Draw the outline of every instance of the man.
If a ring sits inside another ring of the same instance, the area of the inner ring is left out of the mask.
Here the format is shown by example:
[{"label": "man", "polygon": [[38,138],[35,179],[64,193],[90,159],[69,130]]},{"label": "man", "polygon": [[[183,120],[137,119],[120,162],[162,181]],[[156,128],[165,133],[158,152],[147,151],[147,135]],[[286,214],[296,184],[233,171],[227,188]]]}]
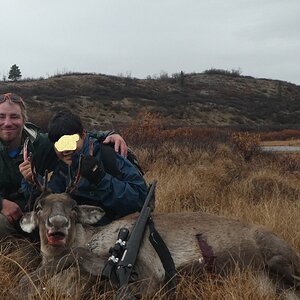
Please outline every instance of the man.
[{"label": "man", "polygon": [[[21,97],[15,94],[9,93],[0,95],[0,238],[17,233],[18,221],[26,209],[26,201],[20,187],[21,185],[22,176],[19,170],[19,166],[23,161],[23,145],[25,140],[29,141],[28,146],[28,150],[33,153],[33,159],[38,162],[37,172],[43,174],[46,169],[53,170],[57,162],[57,157],[53,149],[53,145],[49,140],[46,134],[41,133],[36,126],[30,123],[26,123],[27,119],[25,103]],[[121,149],[121,153],[126,155],[127,149],[126,145],[122,137],[111,132],[102,132],[104,143],[115,142],[115,150]]]},{"label": "man", "polygon": [[78,204],[82,204],[100,206],[106,213],[105,217],[97,225],[104,225],[116,219],[140,210],[142,207],[147,195],[147,184],[137,168],[126,158],[113,151],[113,157],[105,156],[102,144],[95,138],[85,130],[79,117],[68,110],[57,112],[49,123],[48,134],[48,138],[54,145],[55,150],[59,160],[47,186],[53,193],[62,193],[66,191],[78,173],[82,176],[77,184],[71,189],[72,198],[76,200]]}]

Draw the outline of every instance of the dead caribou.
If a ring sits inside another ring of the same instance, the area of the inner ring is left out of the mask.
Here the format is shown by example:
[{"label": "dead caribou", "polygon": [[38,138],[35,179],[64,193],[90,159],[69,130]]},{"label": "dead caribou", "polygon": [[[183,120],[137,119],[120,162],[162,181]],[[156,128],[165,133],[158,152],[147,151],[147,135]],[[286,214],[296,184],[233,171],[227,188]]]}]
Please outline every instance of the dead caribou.
[{"label": "dead caribou", "polygon": [[[207,271],[223,275],[227,274],[238,266],[242,269],[250,266],[263,271],[283,289],[292,287],[297,290],[300,286],[300,261],[297,254],[288,243],[267,229],[257,225],[246,224],[230,218],[201,212],[187,212],[183,213],[160,214],[154,212],[152,217],[156,227],[169,249],[176,267],[176,272],[183,272],[191,269],[199,275]],[[43,193],[36,202],[34,211],[24,215],[21,221],[21,226],[24,231],[30,232],[38,225],[41,243],[41,252],[43,259],[42,267],[36,271],[34,275],[41,274],[46,271],[57,272],[59,263],[68,266],[67,260],[60,260],[71,251],[80,255],[80,267],[94,275],[101,274],[102,269],[109,256],[109,249],[115,244],[120,228],[125,227],[131,229],[137,218],[136,214],[124,218],[102,227],[90,227],[103,216],[104,212],[99,207],[78,206],[68,193],[59,194]],[[149,233],[147,229],[142,242],[135,266],[142,293],[153,293],[164,280],[165,273],[161,262],[148,239]]]}]

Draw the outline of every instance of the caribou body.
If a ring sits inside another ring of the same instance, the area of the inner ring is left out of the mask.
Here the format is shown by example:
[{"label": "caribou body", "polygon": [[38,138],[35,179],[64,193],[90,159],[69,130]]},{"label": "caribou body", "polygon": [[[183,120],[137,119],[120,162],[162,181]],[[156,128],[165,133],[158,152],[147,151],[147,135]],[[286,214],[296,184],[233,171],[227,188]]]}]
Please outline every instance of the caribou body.
[{"label": "caribou body", "polygon": [[[293,287],[297,289],[300,282],[300,261],[297,254],[288,243],[264,227],[248,224],[229,218],[201,212],[188,212],[184,213],[156,214],[152,215],[156,228],[162,237],[170,251],[177,271],[182,272],[192,270],[200,275],[207,271],[226,275],[237,267],[244,268],[251,266],[258,270],[262,270],[271,277],[275,278],[285,288]],[[79,254],[82,268],[95,275],[100,274],[103,267],[109,256],[109,249],[115,244],[120,228],[126,227],[130,230],[137,218],[137,214],[129,216],[102,227],[86,227],[85,224],[93,224],[103,216],[103,211],[98,207],[79,206],[67,193],[62,194],[48,194],[40,196],[34,211],[24,216],[20,223],[23,230],[29,232],[38,225],[41,243],[41,252],[43,259],[43,266],[52,265],[52,271],[57,269],[58,263],[62,257],[72,249]],[[148,239],[150,233],[146,231],[137,259],[136,268],[138,279],[143,281],[147,286],[141,288],[151,294],[163,282],[165,274],[161,261]]]}]

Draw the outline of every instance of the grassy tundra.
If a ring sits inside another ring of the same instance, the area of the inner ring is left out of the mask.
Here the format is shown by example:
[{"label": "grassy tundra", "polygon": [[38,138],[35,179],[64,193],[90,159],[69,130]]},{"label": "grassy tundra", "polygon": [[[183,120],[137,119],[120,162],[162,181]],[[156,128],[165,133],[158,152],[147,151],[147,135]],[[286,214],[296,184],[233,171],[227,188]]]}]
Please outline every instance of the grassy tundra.
[{"label": "grassy tundra", "polygon": [[[296,250],[300,250],[300,222],[299,218],[300,204],[300,195],[299,178],[300,162],[296,156],[259,153],[257,136],[246,134],[235,134],[210,130],[199,132],[188,130],[161,131],[158,127],[145,126],[140,133],[135,127],[135,136],[131,135],[133,128],[123,133],[136,152],[145,171],[146,178],[150,181],[155,178],[158,182],[156,193],[156,212],[201,211],[233,217],[247,222],[265,225],[289,242]],[[262,281],[258,274],[250,271],[244,272],[237,271],[227,278],[222,278],[209,274],[203,278],[196,278],[192,276],[180,278],[176,299],[281,299],[267,282]],[[8,240],[2,242],[0,246],[0,299],[12,299],[7,290],[12,289],[23,275],[37,266],[40,260],[37,254],[37,248],[22,240]],[[45,285],[45,292],[39,295],[37,299],[63,299],[64,285],[72,278],[68,276],[68,280],[63,281],[55,279]],[[112,299],[112,292],[97,293],[96,288],[90,291],[89,299]],[[78,294],[71,299],[82,299],[80,292],[81,285],[78,283]],[[162,291],[158,291],[154,299],[162,299]]]}]

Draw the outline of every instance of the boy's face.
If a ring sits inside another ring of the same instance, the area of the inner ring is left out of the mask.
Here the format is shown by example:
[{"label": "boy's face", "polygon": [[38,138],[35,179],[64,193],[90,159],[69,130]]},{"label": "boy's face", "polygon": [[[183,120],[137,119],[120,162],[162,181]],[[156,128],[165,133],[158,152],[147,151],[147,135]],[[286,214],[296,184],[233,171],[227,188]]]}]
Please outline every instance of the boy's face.
[{"label": "boy's face", "polygon": [[56,148],[58,147],[54,147],[56,153],[59,159],[65,162],[66,164],[71,165],[72,163],[72,157],[74,153],[78,152],[82,149],[84,142],[85,136],[86,138],[86,133],[82,133],[84,134],[80,137],[79,135],[79,139],[75,142],[76,144],[76,149],[74,150],[66,150],[60,151]]}]

